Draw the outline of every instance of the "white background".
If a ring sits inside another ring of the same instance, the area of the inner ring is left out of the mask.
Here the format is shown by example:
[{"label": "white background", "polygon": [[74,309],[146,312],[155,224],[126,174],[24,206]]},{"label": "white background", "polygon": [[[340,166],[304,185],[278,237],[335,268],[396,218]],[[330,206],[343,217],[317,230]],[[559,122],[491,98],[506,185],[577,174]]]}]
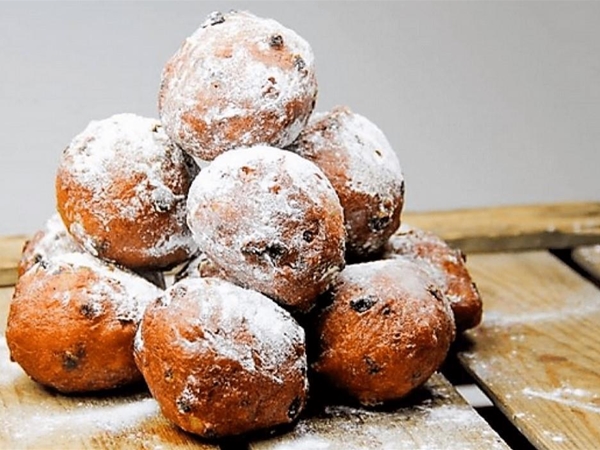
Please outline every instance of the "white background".
[{"label": "white background", "polygon": [[157,117],[156,98],[162,66],[210,10],[248,9],[259,15],[274,17],[309,40],[316,54],[320,90],[317,108],[322,111],[343,103],[380,125],[398,154],[407,180],[407,206],[411,211],[572,200],[600,200],[600,2],[500,2],[436,3],[396,2],[130,2],[126,3],[4,2],[0,4],[0,234],[29,233],[40,227],[54,209],[54,173],[62,149],[92,119],[101,119],[122,111]]}]

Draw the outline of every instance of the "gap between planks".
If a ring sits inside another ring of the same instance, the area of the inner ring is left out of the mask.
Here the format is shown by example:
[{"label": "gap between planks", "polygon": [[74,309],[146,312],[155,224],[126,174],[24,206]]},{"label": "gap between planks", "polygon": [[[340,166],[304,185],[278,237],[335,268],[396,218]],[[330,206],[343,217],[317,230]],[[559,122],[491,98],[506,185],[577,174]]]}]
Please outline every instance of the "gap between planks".
[{"label": "gap between planks", "polygon": [[480,327],[467,333],[458,355],[460,360],[498,407],[538,449],[595,448],[600,441],[600,373],[597,368],[600,357],[600,337],[597,332],[600,321],[600,290],[547,252],[529,252],[516,254],[474,255],[470,258],[468,266],[480,289],[484,302],[484,320]]}]

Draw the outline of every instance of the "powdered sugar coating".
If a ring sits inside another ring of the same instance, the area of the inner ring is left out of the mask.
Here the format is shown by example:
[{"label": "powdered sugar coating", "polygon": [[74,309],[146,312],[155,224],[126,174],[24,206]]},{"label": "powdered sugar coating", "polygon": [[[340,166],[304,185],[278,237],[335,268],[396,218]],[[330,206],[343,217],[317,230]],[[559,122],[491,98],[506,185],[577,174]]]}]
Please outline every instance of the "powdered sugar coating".
[{"label": "powdered sugar coating", "polygon": [[[65,270],[74,271],[84,268],[92,270],[96,276],[95,280],[90,279],[89,283],[85,288],[91,311],[100,314],[108,304],[113,308],[116,320],[138,323],[141,319],[144,311],[148,304],[160,296],[162,292],[158,287],[138,275],[119,268],[112,264],[106,263],[86,253],[78,252],[60,254],[42,262],[43,270],[49,275],[58,274]],[[70,292],[67,290],[61,293],[56,292],[57,295],[61,295],[62,302],[66,305],[71,299]]]},{"label": "powdered sugar coating", "polygon": [[282,147],[294,141],[306,123],[314,107],[317,91],[317,84],[314,69],[314,56],[309,44],[293,31],[270,19],[259,18],[247,12],[232,12],[226,14],[214,13],[184,43],[167,64],[163,72],[159,97],[160,116],[171,139],[192,155],[211,160],[224,151],[241,146],[249,146],[261,143]]},{"label": "powdered sugar coating", "polygon": [[59,212],[73,238],[90,253],[135,268],[161,267],[180,262],[195,252],[196,248],[185,222],[185,206],[187,191],[197,171],[195,164],[180,150],[171,144],[158,121],[129,114],[120,114],[101,121],[93,121],[71,143],[63,153],[57,176],[57,201]]},{"label": "powdered sugar coating", "polygon": [[289,149],[315,163],[322,169],[334,186],[344,209],[348,251],[353,256],[363,257],[376,253],[400,224],[400,216],[404,201],[404,180],[401,167],[395,152],[380,129],[366,118],[353,112],[348,107],[336,107],[332,111],[313,115],[304,131]]},{"label": "powdered sugar coating", "polygon": [[[260,293],[241,288],[226,281],[215,278],[189,278],[177,282],[166,291],[162,299],[149,307],[138,331],[135,342],[135,356],[151,391],[167,417],[186,430],[203,435],[219,436],[238,433],[291,421],[300,412],[308,392],[307,367],[304,332],[290,314]],[[298,397],[298,411],[288,418],[288,408]],[[241,404],[237,397],[245,399]]]},{"label": "powdered sugar coating", "polygon": [[481,322],[482,310],[482,301],[478,290],[469,273],[465,263],[466,258],[460,250],[453,249],[444,241],[433,233],[404,224],[400,228],[389,240],[385,247],[384,258],[405,258],[416,263],[431,276],[442,291],[450,301],[456,322],[457,330],[462,331],[476,326]]},{"label": "powdered sugar coating", "polygon": [[47,259],[59,254],[84,251],[72,238],[67,231],[59,215],[56,212],[46,223],[44,228],[36,233],[33,238],[26,243],[19,263],[18,272],[20,276],[36,263],[43,259]]},{"label": "powdered sugar coating", "polygon": [[232,280],[270,296],[282,304],[306,311],[314,304],[316,297],[326,289],[344,265],[344,246],[343,211],[333,187],[320,170],[312,163],[290,152],[265,146],[257,146],[252,148],[233,150],[221,155],[206,169],[201,172],[192,185],[188,201],[188,222],[200,249]]}]

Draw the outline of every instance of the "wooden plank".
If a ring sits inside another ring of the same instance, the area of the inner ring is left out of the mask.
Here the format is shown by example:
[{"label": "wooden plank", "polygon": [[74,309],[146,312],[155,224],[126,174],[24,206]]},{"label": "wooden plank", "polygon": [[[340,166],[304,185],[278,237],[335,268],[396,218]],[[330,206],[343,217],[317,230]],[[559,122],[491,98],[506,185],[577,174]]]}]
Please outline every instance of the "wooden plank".
[{"label": "wooden plank", "polygon": [[573,261],[577,264],[596,280],[600,282],[600,245],[591,246],[579,247],[573,250],[571,254]]},{"label": "wooden plank", "polygon": [[409,449],[505,449],[509,448],[489,426],[462,398],[452,386],[442,375],[436,374],[428,382],[418,396],[405,406],[391,411],[379,411],[353,408],[344,406],[333,406],[325,407],[314,417],[303,419],[291,432],[275,437],[250,443],[250,450],[317,449],[339,450],[356,449],[392,449],[396,450]]},{"label": "wooden plank", "polygon": [[474,253],[555,248],[572,248],[578,246],[600,243],[600,202],[588,203],[562,203],[545,205],[513,206],[439,212],[408,213],[403,216],[403,221],[414,226],[435,232],[451,244],[467,253]]},{"label": "wooden plank", "polygon": [[7,308],[13,289],[0,289],[0,382],[0,449],[57,449],[78,448],[121,449],[150,449],[157,448],[213,450],[219,447],[206,444],[179,430],[168,422],[159,411],[158,406],[146,390],[140,388],[123,391],[121,395],[63,396],[47,391],[29,379],[17,364],[10,362],[4,334]]},{"label": "wooden plank", "polygon": [[27,236],[23,235],[16,236],[0,237],[0,287],[13,285],[16,281],[17,277],[17,267],[23,246]]},{"label": "wooden plank", "polygon": [[597,330],[600,319],[600,290],[577,274],[546,251],[515,254],[477,255],[470,258],[469,267],[481,291],[484,302],[484,320],[480,327],[467,333],[465,347],[458,355],[467,370],[471,372],[493,401],[535,446],[542,449],[596,448],[600,442],[600,337]]}]

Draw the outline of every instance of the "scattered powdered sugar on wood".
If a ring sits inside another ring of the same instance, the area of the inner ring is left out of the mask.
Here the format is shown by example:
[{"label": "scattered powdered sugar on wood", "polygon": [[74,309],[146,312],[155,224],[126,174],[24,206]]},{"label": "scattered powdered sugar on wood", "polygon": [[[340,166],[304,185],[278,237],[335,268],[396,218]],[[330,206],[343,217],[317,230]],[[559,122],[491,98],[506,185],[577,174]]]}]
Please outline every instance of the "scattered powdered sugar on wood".
[{"label": "scattered powdered sugar on wood", "polygon": [[561,404],[570,408],[583,410],[595,413],[600,413],[600,406],[597,405],[600,403],[600,391],[596,392],[588,391],[580,388],[566,387],[565,386],[549,391],[538,390],[528,387],[522,389],[522,394],[528,397],[535,397]]},{"label": "scattered powdered sugar on wood", "polygon": [[[210,159],[225,150],[236,147],[264,143],[279,146],[288,145],[296,138],[306,123],[312,109],[311,102],[316,98],[317,86],[314,70],[314,56],[310,45],[296,33],[271,19],[260,18],[246,12],[231,12],[226,14],[214,13],[188,38],[169,62],[163,72],[159,102],[161,119],[172,139],[192,154]],[[187,117],[194,117],[193,124],[202,123],[201,131],[188,123]],[[244,122],[244,131],[227,124]],[[298,108],[301,103],[307,107]]]},{"label": "scattered powdered sugar on wood", "polygon": [[[80,268],[89,268],[97,275],[98,279],[90,282],[85,288],[90,301],[91,312],[101,312],[106,304],[111,304],[114,308],[117,320],[139,322],[147,305],[161,295],[161,290],[141,277],[110,264],[105,263],[90,255],[83,253],[66,253],[50,259],[44,263],[49,274],[56,274],[64,270],[76,270]],[[67,303],[72,299],[68,291],[60,293],[63,302]]]},{"label": "scattered powdered sugar on wood", "polygon": [[[19,405],[0,415],[0,427],[4,437],[9,437],[13,449],[20,448],[46,448],[49,442],[53,442],[57,445],[77,446],[81,440],[103,433],[107,437],[125,433],[133,433],[137,436],[136,430],[141,428],[142,423],[149,419],[160,420],[168,427],[166,421],[161,417],[157,403],[145,393],[119,397],[105,397],[61,396],[58,403],[56,397],[31,380],[15,362],[9,362],[9,353],[5,338],[0,337],[0,356],[5,363],[0,374],[0,388],[5,389],[13,389],[19,392]],[[155,440],[147,436],[139,436],[138,443]]]},{"label": "scattered powdered sugar on wood", "polygon": [[[241,288],[231,283],[215,278],[182,279],[164,293],[164,302],[174,315],[178,311],[177,306],[182,290],[187,298],[197,299],[200,313],[199,317],[193,319],[203,331],[203,337],[193,342],[181,339],[173,345],[189,348],[190,345],[201,352],[211,349],[221,356],[238,362],[249,372],[260,371],[273,378],[277,378],[277,373],[283,365],[293,363],[306,370],[306,355],[297,351],[297,347],[304,347],[304,331],[296,322],[289,313],[260,293]],[[260,359],[260,365],[256,363],[255,358]],[[137,342],[138,347],[144,342]]]}]

